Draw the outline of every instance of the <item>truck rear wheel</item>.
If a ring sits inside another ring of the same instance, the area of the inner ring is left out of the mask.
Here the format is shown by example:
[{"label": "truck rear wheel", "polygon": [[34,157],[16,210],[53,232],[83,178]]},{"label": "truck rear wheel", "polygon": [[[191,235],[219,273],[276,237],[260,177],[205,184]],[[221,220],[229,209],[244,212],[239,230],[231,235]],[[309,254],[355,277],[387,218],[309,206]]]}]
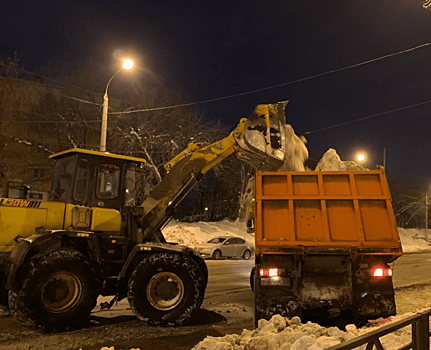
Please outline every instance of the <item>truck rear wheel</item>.
[{"label": "truck rear wheel", "polygon": [[179,326],[184,324],[189,321],[194,313],[200,306],[204,297],[205,287],[205,281],[202,272],[197,264],[193,259],[176,254],[168,253],[162,253],[149,256],[143,259],[134,270],[129,280],[128,289],[128,301],[137,318],[151,325],[164,326]]},{"label": "truck rear wheel", "polygon": [[22,280],[12,288],[9,294],[9,302],[11,313],[19,323],[29,328],[42,332],[58,332],[76,328],[82,325],[87,319],[96,304],[99,291],[98,275],[92,265],[81,253],[71,250],[61,249],[31,260],[25,268]]}]

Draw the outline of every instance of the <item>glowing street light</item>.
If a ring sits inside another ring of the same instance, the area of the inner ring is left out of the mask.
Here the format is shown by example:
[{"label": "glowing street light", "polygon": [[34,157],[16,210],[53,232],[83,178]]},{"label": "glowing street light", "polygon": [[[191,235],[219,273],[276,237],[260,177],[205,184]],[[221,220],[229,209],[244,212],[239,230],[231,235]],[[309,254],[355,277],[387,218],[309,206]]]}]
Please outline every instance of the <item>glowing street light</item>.
[{"label": "glowing street light", "polygon": [[367,155],[366,153],[362,151],[358,151],[355,156],[355,160],[359,163],[365,163],[363,162],[367,161]]},{"label": "glowing street light", "polygon": [[428,241],[428,212],[430,204],[429,203],[429,197],[428,192],[430,191],[431,187],[431,185],[427,190],[425,194],[425,239],[427,243]]},{"label": "glowing street light", "polygon": [[110,84],[114,77],[118,75],[121,71],[126,70],[130,70],[133,68],[134,64],[133,60],[129,59],[124,59],[123,62],[122,66],[109,80],[106,87],[104,95],[103,107],[102,114],[102,123],[101,130],[100,145],[99,147],[100,151],[105,152],[106,150],[107,125],[108,105],[109,100],[108,95],[108,89]]},{"label": "glowing street light", "polygon": [[134,64],[133,60],[129,59],[124,59],[123,62],[122,68],[128,70],[132,69],[134,65]]},{"label": "glowing street light", "polygon": [[360,162],[363,162],[365,159],[365,155],[364,154],[360,154],[357,156],[357,160]]}]

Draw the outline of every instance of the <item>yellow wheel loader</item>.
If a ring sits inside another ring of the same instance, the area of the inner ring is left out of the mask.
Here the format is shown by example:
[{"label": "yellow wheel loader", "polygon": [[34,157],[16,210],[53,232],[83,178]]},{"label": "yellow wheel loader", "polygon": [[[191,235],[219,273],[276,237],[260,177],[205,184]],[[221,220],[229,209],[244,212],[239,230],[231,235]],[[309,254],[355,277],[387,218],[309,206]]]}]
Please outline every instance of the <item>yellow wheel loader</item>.
[{"label": "yellow wheel loader", "polygon": [[284,109],[287,102],[257,106],[250,118],[241,120],[237,128],[228,137],[209,145],[194,143],[164,166],[168,173],[140,206],[135,205],[135,172],[145,159],[76,148],[51,155],[55,163],[50,201],[0,198],[0,274],[3,302],[7,291],[11,314],[24,326],[43,332],[56,332],[77,328],[85,323],[99,296],[113,296],[111,303],[127,298],[133,311],[139,319],[151,325],[172,326],[182,325],[189,321],[203,301],[208,275],[206,264],[194,251],[186,247],[166,243],[161,230],[167,223],[180,203],[205,173],[234,152],[245,161],[262,170],[277,170],[285,163],[285,124]]}]

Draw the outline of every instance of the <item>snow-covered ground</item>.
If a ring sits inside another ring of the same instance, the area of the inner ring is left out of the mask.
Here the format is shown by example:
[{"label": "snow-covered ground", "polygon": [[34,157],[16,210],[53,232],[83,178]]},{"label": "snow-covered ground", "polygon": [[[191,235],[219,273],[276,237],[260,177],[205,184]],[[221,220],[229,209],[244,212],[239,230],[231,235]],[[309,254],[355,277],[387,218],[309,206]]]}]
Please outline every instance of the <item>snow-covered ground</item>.
[{"label": "snow-covered ground", "polygon": [[[358,330],[354,325],[348,325],[344,331],[334,327],[327,328],[311,322],[303,324],[298,317],[289,319],[276,315],[270,321],[260,320],[257,329],[251,330],[244,329],[241,334],[231,334],[221,337],[207,337],[193,348],[193,350],[270,350],[276,349],[285,350],[318,350],[327,348],[376,329],[382,325],[397,321],[412,314],[412,312],[407,312],[388,319],[375,321]],[[212,238],[221,235],[230,235],[239,236],[254,244],[254,238],[246,233],[245,224],[238,222],[221,221],[216,223],[212,222],[208,223],[203,222],[193,223],[172,222],[162,231],[168,242],[175,242],[192,247],[198,244],[206,242]],[[399,229],[403,250],[406,253],[422,252],[431,250],[429,245],[425,240],[425,232],[415,229]],[[334,149],[329,149],[324,155],[317,166],[316,170],[365,170],[362,166],[350,161],[342,161]],[[397,349],[411,341],[411,327],[406,327],[382,338],[382,343],[386,350]],[[307,157],[306,152],[295,152],[295,150],[306,150],[305,141],[296,137],[297,143],[292,151],[293,158],[297,159],[299,163],[303,164],[303,158]],[[292,133],[285,136],[291,138],[295,136],[292,128]],[[104,348],[101,350],[116,350],[113,348]]]},{"label": "snow-covered ground", "polygon": [[163,234],[168,242],[175,242],[179,244],[188,246],[192,248],[197,245],[206,242],[215,237],[228,235],[241,237],[254,246],[254,237],[247,233],[246,224],[238,221],[234,222],[227,220],[216,222],[193,222],[189,223],[172,220],[163,230]]},{"label": "snow-covered ground", "polygon": [[[204,243],[217,236],[229,235],[242,237],[251,244],[254,244],[254,237],[248,234],[244,223],[236,221],[204,222],[195,222],[189,223],[172,220],[163,231],[164,236],[168,242],[176,242],[193,248],[196,244]],[[398,228],[404,253],[409,253],[431,251],[431,247],[425,240],[425,231],[420,229],[408,229]],[[431,230],[428,230],[429,238],[431,241]]]},{"label": "snow-covered ground", "polygon": [[[358,330],[354,325],[347,325],[346,332],[334,327],[328,328],[309,322],[303,325],[298,318],[287,319],[277,315],[273,317],[270,321],[260,320],[258,328],[251,331],[246,329],[240,334],[232,334],[221,337],[208,337],[195,346],[192,350],[244,350],[248,349],[261,350],[270,350],[274,349],[287,350],[320,350],[340,343],[373,330],[382,325],[397,321],[413,314],[411,311],[391,318],[372,323]],[[223,222],[201,222],[193,223],[171,222],[163,231],[168,241],[174,241],[191,246],[205,242],[216,236],[229,234],[243,237],[252,243],[254,238],[247,234],[244,224],[237,222],[221,221]],[[425,231],[417,229],[406,229],[398,228],[404,252],[409,253],[431,251],[430,245],[425,242]],[[411,327],[406,327],[382,338],[382,343],[386,350],[397,349],[403,344],[411,342]]]},{"label": "snow-covered ground", "polygon": [[[259,350],[271,350],[275,349],[286,350],[321,350],[374,330],[379,327],[412,315],[413,311],[404,313],[388,319],[375,321],[362,328],[358,329],[353,325],[348,325],[345,332],[335,327],[327,328],[311,322],[304,324],[297,317],[289,319],[276,315],[270,321],[260,320],[257,329],[253,330],[244,329],[241,334],[230,334],[223,337],[207,337],[193,348],[193,350],[244,350],[248,349]],[[172,221],[163,231],[167,241],[180,243],[191,247],[209,240],[214,237],[222,235],[229,235],[240,236],[253,244],[255,238],[247,233],[244,223],[227,221],[215,222],[201,222],[189,223]],[[404,252],[409,253],[431,251],[431,247],[426,243],[424,230],[398,228]],[[386,350],[398,349],[402,345],[411,342],[411,327],[406,327],[382,338],[382,344]],[[408,299],[412,296],[406,291],[398,297]],[[112,348],[103,348],[100,350],[119,350]],[[397,298],[397,303],[401,300]]]},{"label": "snow-covered ground", "polygon": [[[287,319],[276,315],[269,321],[261,320],[257,329],[253,330],[244,329],[241,334],[231,334],[221,337],[207,337],[195,346],[192,350],[271,350],[275,349],[292,350],[317,350],[326,348],[371,331],[382,325],[402,319],[428,306],[431,299],[431,289],[427,286],[419,286],[410,288],[402,288],[396,291],[396,298],[399,315],[383,320],[375,321],[366,327],[358,329],[353,325],[346,326],[346,332],[334,327],[327,328],[311,322],[304,324],[297,318]],[[189,223],[172,221],[163,231],[167,240],[193,247],[197,244],[205,242],[214,237],[222,235],[229,235],[240,236],[253,244],[254,238],[247,233],[244,223],[227,221],[215,222],[205,222]],[[400,229],[399,230],[404,253],[431,251],[430,247],[425,241],[425,232],[417,229]],[[406,327],[381,339],[385,350],[394,350],[411,341],[411,327]],[[218,305],[218,312],[237,313],[240,318],[244,311],[234,308],[239,306],[231,304]],[[123,348],[102,347],[101,350],[119,350]]]},{"label": "snow-covered ground", "polygon": [[[240,335],[232,334],[217,338],[215,337],[207,337],[193,348],[193,350],[271,350],[275,349],[286,350],[322,350],[341,343],[374,330],[378,327],[384,325],[397,321],[412,314],[408,314],[400,316],[393,317],[388,321],[387,319],[362,328],[358,329],[353,325],[346,325],[346,331],[342,331],[336,327],[324,327],[310,321],[303,325],[297,316],[290,319],[282,317],[278,315],[273,316],[271,320],[267,321],[263,319],[259,321],[257,329],[253,330],[249,330],[245,329]],[[381,339],[382,344],[386,350],[398,349],[403,345],[408,344],[411,340],[411,327],[405,327],[393,333],[389,334]],[[365,345],[357,349],[365,349]]]},{"label": "snow-covered ground", "polygon": [[[421,229],[409,229],[397,228],[400,236],[404,254],[405,253],[411,253],[420,252],[431,251],[430,245],[426,242],[425,237],[425,230]],[[428,230],[427,234],[429,235],[428,239],[431,240],[431,230]]]},{"label": "snow-covered ground", "polygon": [[[413,311],[419,311],[416,305],[425,305],[431,298],[430,291],[426,289],[419,293],[425,299],[412,306],[412,300],[416,301],[418,293],[410,288],[401,290],[396,293],[397,305],[400,314],[387,320],[383,320],[359,329],[352,325],[347,326],[346,331],[342,331],[335,327],[327,328],[311,322],[302,324],[298,318],[288,319],[276,316],[269,321],[261,320],[256,330],[245,330],[240,334],[232,334],[221,337],[207,337],[192,349],[196,350],[243,350],[247,349],[262,350],[282,349],[301,350],[315,350],[324,349],[375,329],[381,325],[396,321],[413,314]],[[241,236],[253,245],[254,239],[247,231],[244,223],[230,221],[185,223],[172,220],[163,232],[168,242],[175,242],[192,247],[205,242],[216,236],[226,235]],[[404,252],[409,253],[431,251],[430,246],[426,243],[424,230],[398,228]],[[411,336],[411,327],[406,327],[383,338],[382,343],[386,350],[398,349],[401,345],[410,342]],[[113,347],[105,347],[100,350],[120,350]],[[431,239],[431,231],[428,235]]]}]

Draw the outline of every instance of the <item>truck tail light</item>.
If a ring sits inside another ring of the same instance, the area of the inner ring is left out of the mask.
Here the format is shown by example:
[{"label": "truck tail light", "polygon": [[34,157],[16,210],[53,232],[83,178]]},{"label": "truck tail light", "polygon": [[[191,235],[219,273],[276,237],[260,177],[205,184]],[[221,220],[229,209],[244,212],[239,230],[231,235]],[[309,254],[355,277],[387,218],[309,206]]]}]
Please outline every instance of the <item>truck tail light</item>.
[{"label": "truck tail light", "polygon": [[390,268],[386,268],[382,266],[375,266],[371,271],[371,275],[375,278],[380,279],[378,278],[391,277],[392,275],[392,269]]},{"label": "truck tail light", "polygon": [[261,268],[260,271],[260,276],[263,277],[276,277],[280,276],[280,270],[277,268]]}]

